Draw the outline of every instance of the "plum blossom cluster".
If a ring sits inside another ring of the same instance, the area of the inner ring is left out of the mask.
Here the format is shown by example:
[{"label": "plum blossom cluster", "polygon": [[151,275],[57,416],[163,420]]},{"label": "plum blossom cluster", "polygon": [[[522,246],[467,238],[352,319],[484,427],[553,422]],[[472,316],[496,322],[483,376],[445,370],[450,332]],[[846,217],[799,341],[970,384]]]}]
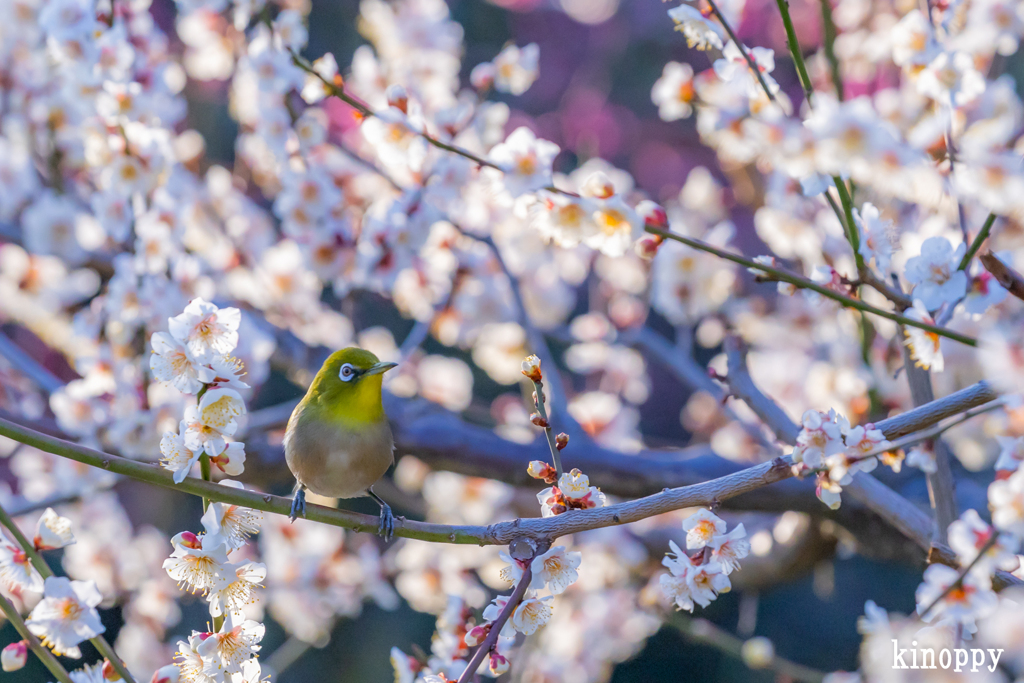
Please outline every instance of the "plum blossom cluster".
[{"label": "plum blossom cluster", "polygon": [[[852,427],[846,418],[832,410],[827,413],[811,410],[804,413],[801,422],[801,430],[792,453],[794,473],[801,477],[816,472],[816,494],[821,501],[834,510],[840,507],[842,486],[849,484],[856,472],[871,472],[881,460],[898,471],[902,457],[889,453],[889,443],[882,432],[869,423]],[[912,463],[921,465],[922,469],[934,471],[934,461],[922,460],[919,464],[916,458]]]},{"label": "plum blossom cluster", "polygon": [[[171,538],[172,555],[162,563],[168,575],[181,588],[207,599],[213,629],[195,632],[178,644],[176,672],[165,669],[166,675],[192,683],[256,683],[262,679],[258,656],[265,629],[264,624],[246,617],[245,610],[256,602],[256,591],[267,577],[267,565],[246,559],[242,550],[250,536],[259,532],[262,515],[255,511],[219,502],[208,502],[202,519],[203,533],[182,532]],[[154,378],[196,397],[196,403],[188,405],[178,432],[166,432],[160,443],[163,467],[173,473],[174,482],[181,483],[199,463],[204,479],[211,479],[213,468],[228,476],[241,475],[244,469],[244,444],[229,440],[238,429],[237,421],[247,410],[238,390],[249,388],[240,378],[244,373],[243,363],[230,355],[237,347],[240,312],[234,308],[221,309],[199,297],[189,303],[181,314],[168,320],[168,333],[153,333],[150,366]],[[226,478],[221,484],[244,489],[240,483]]]},{"label": "plum blossom cluster", "polygon": [[[82,657],[80,646],[83,642],[100,635],[106,630],[96,609],[104,599],[95,581],[82,581],[48,575],[44,578],[36,564],[39,551],[60,549],[72,546],[76,543],[71,520],[59,515],[50,507],[37,520],[33,538],[24,546],[20,544],[20,538],[12,541],[0,531],[0,588],[23,604],[35,603],[24,622],[28,630],[56,655],[77,659]],[[22,668],[27,660],[28,643],[21,639],[5,646],[0,657],[4,671],[15,671]]]},{"label": "plum blossom cluster", "polygon": [[528,580],[528,585],[510,595],[498,595],[483,609],[478,620],[462,600],[452,599],[438,620],[430,658],[422,660],[407,655],[397,648],[392,649],[391,658],[397,681],[428,683],[438,676],[443,680],[463,679],[472,660],[471,648],[486,648],[478,662],[481,671],[495,677],[505,674],[511,666],[510,653],[518,635],[531,636],[547,624],[553,615],[552,601],[577,581],[582,557],[580,552],[568,551],[565,546],[556,546],[527,559],[518,559],[502,550],[499,557],[506,563],[500,573],[501,580],[513,585]]},{"label": "plum blossom cluster", "polygon": [[671,551],[663,559],[662,563],[670,571],[659,576],[660,589],[666,598],[678,609],[693,612],[695,605],[706,607],[721,594],[731,591],[732,585],[729,575],[740,568],[740,561],[749,554],[750,546],[743,523],[736,525],[731,532],[727,532],[727,523],[709,510],[702,509],[683,520],[683,529],[686,533],[686,552],[673,541],[669,541]]},{"label": "plum blossom cluster", "polygon": [[[354,328],[355,292],[379,297],[504,387],[519,381],[516,365],[539,334],[565,343],[564,365],[586,390],[565,396],[567,418],[599,446],[629,454],[645,448],[638,408],[652,395],[651,356],[688,389],[680,420],[694,441],[741,463],[764,457],[764,436],[750,411],[722,405],[691,350],[717,367],[723,337],[738,332],[750,346],[750,374],[791,415],[834,406],[837,413],[808,412],[794,458],[831,506],[854,471],[870,471],[877,459],[899,466],[870,421],[913,405],[900,368],[930,369],[938,395],[985,377],[1002,392],[1024,386],[1019,307],[979,257],[988,249],[1008,269],[1024,267],[1019,241],[1024,182],[1019,156],[1024,110],[1010,75],[997,75],[1024,31],[1020,8],[1009,0],[937,3],[927,13],[907,6],[839,0],[833,10],[838,36],[809,59],[805,101],[798,106],[774,78],[781,53],[731,40],[722,22],[738,23],[753,10],[733,1],[715,11],[700,0],[669,8],[669,19],[703,61],[667,64],[650,94],[665,122],[694,118],[700,138],[719,158],[691,170],[678,194],[661,192],[653,204],[629,173],[595,157],[569,172],[563,148],[537,132],[553,130],[512,108],[539,78],[540,47],[513,43],[465,70],[463,32],[441,0],[363,1],[358,24],[368,42],[346,56],[308,55],[307,6],[247,0],[177,1],[173,22],[144,1],[43,0],[11,4],[0,47],[7,77],[0,144],[0,323],[30,333],[65,357],[75,378],[61,384],[0,358],[0,406],[33,419],[51,411],[61,432],[88,445],[165,465],[180,482],[196,468],[236,477],[245,463],[240,431],[248,389],[266,381],[271,354],[295,359],[305,347],[363,345],[390,359],[409,355],[389,387],[399,398],[417,395],[458,413],[474,403],[473,373],[466,361],[398,346],[389,330]],[[306,643],[322,642],[337,619],[357,615],[365,598],[389,609],[401,599],[440,618],[427,658],[394,657],[403,681],[457,678],[484,630],[503,611],[489,591],[507,589],[496,551],[403,543],[386,562],[375,546],[311,524],[266,522],[258,543],[269,573],[240,546],[258,525],[249,512],[212,503],[199,533],[177,534],[164,572],[167,539],[151,528],[134,529],[110,488],[113,477],[26,447],[7,461],[25,499],[87,495],[89,501],[67,508],[78,541],[63,551],[71,586],[56,586],[49,597],[79,606],[81,633],[91,633],[98,594],[75,584],[90,582],[126,616],[116,646],[143,679],[252,680],[262,633],[251,592],[265,581],[269,616]],[[645,548],[622,529],[572,539],[593,566],[623,569],[587,572],[555,602],[531,593],[509,616],[510,635],[547,620],[562,637],[534,639],[524,678],[601,681],[655,631],[660,620],[640,604]],[[1012,539],[992,545],[967,578],[930,568],[921,605],[952,589],[926,616],[943,624],[934,634],[953,643],[974,619],[1000,637],[1016,632],[1012,597],[994,602],[981,574],[1011,570],[1008,557],[986,566]],[[430,521],[484,525],[516,515],[513,491],[500,482],[439,472],[407,456],[395,476],[403,490],[423,497]],[[760,289],[736,264],[644,230],[667,230],[729,255],[749,242],[736,212],[753,214],[754,230],[771,252],[757,263],[785,268],[834,293],[979,340],[976,350],[925,329],[839,309],[824,295],[796,296],[796,284]],[[1010,411],[960,428],[954,451],[977,470],[995,458],[1002,477],[989,495],[998,536],[1013,535],[1024,429]],[[210,162],[202,135],[185,127],[188,82],[210,93],[223,82],[239,127],[233,168]],[[578,469],[562,472],[556,455],[568,443],[552,433],[552,463],[531,463],[530,473],[550,486],[538,496],[545,517],[604,505],[604,496]],[[693,608],[732,580],[688,533],[687,554],[675,547],[667,580]],[[489,406],[499,434],[514,444],[549,429],[540,387],[532,407],[506,392]],[[175,580],[206,599],[217,628],[182,640],[179,665],[168,668],[180,614]],[[47,590],[23,551],[0,545],[0,578],[22,581],[26,595]],[[659,361],[644,325],[653,312],[674,328],[678,347]],[[926,441],[905,454],[907,463],[932,470],[937,456]],[[501,635],[481,666],[506,667],[511,641]],[[949,530],[963,568],[974,559],[970,552]],[[15,643],[3,666],[25,661],[25,646]],[[964,516],[963,534],[983,537],[986,529]],[[46,526],[34,539],[39,547],[57,547]],[[58,635],[64,627],[41,614],[37,622]]]},{"label": "plum blossom cluster", "polygon": [[150,368],[154,378],[170,384],[183,393],[197,396],[196,404],[187,406],[178,431],[165,433],[160,441],[161,464],[174,474],[175,483],[180,483],[202,459],[228,476],[238,476],[243,472],[245,459],[244,444],[230,439],[238,429],[238,419],[246,413],[245,403],[238,391],[250,387],[240,379],[244,372],[242,362],[230,355],[237,345],[240,313],[236,308],[221,309],[199,297],[187,305],[181,314],[168,320],[169,333],[157,332],[151,338]]}]

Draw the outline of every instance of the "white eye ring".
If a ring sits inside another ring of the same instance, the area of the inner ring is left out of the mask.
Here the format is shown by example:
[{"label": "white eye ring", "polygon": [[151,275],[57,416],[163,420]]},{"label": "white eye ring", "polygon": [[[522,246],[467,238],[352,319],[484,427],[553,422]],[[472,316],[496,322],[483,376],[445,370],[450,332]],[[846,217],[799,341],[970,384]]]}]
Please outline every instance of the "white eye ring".
[{"label": "white eye ring", "polygon": [[339,377],[342,381],[347,382],[351,381],[356,375],[355,369],[350,363],[345,363],[341,368],[339,372]]}]

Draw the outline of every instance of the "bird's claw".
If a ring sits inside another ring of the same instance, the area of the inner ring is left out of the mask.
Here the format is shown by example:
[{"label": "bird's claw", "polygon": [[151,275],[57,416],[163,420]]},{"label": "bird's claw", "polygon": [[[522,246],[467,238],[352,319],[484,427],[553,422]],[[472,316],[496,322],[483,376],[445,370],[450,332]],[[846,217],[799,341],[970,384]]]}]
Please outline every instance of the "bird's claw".
[{"label": "bird's claw", "polygon": [[392,538],[394,531],[394,516],[389,505],[382,503],[380,513],[380,520],[378,529],[378,533],[387,543]]},{"label": "bird's claw", "polygon": [[306,505],[304,489],[300,488],[294,493],[290,513],[290,518],[293,523],[298,516],[305,518],[306,514]]}]

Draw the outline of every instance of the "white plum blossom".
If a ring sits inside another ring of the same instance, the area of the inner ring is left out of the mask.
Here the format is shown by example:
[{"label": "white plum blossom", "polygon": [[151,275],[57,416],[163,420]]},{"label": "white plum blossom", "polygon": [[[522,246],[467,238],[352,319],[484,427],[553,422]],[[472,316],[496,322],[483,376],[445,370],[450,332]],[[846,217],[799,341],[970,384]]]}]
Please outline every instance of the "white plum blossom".
[{"label": "white plum blossom", "polygon": [[539,46],[535,43],[531,43],[521,48],[511,44],[506,47],[493,59],[494,75],[494,86],[496,90],[514,95],[522,95],[531,86],[538,76]]},{"label": "white plum blossom", "polygon": [[722,28],[702,14],[696,7],[684,3],[668,10],[668,15],[675,22],[677,30],[683,33],[690,47],[705,51],[712,48],[722,49],[725,36]]},{"label": "white plum blossom", "polygon": [[834,410],[824,413],[818,411],[810,410],[805,412],[801,420],[802,429],[797,438],[797,444],[793,452],[793,460],[813,468],[820,467],[826,457],[841,453],[845,447],[842,437],[842,431]]},{"label": "white plum blossom", "polygon": [[524,599],[515,609],[509,621],[518,632],[528,636],[533,634],[550,620],[553,611],[548,602],[553,598],[550,596],[539,598],[533,597]]},{"label": "white plum blossom", "polygon": [[157,380],[170,383],[176,389],[187,394],[197,394],[205,384],[213,380],[215,375],[212,369],[200,363],[196,359],[185,345],[170,335],[162,332],[153,333],[151,343],[153,352],[150,358],[150,369]]},{"label": "white plum blossom", "polygon": [[195,464],[199,462],[200,458],[203,453],[202,449],[193,450],[186,445],[184,437],[186,423],[182,422],[180,433],[170,432],[164,432],[159,445],[161,454],[161,463],[164,468],[172,472],[175,483],[181,483],[189,474]]},{"label": "white plum blossom", "polygon": [[920,254],[907,260],[905,274],[907,281],[914,285],[913,296],[915,300],[920,300],[928,311],[933,311],[945,304],[952,304],[963,298],[967,290],[967,274],[957,268],[967,248],[963,243],[955,249],[946,237],[931,237],[922,244]]},{"label": "white plum blossom", "polygon": [[511,133],[504,141],[493,148],[490,153],[490,160],[503,170],[502,182],[506,190],[515,197],[550,186],[552,182],[552,163],[560,150],[554,143],[537,138],[529,128],[521,127]]},{"label": "white plum blossom", "polygon": [[882,218],[877,207],[870,203],[865,203],[859,211],[854,208],[854,218],[860,234],[859,252],[866,262],[874,261],[875,266],[884,274],[888,272],[891,261],[893,249],[893,222]]},{"label": "white plum blossom", "polygon": [[995,480],[989,487],[988,496],[989,503],[992,510],[992,522],[997,529],[1011,533],[1018,538],[1024,538],[1024,470],[1018,469],[1008,478]]},{"label": "white plum blossom", "polygon": [[60,516],[51,508],[47,508],[37,522],[33,543],[37,550],[58,549],[76,543],[72,530],[72,524],[70,519]]},{"label": "white plum blossom", "polygon": [[976,69],[971,55],[964,52],[949,52],[943,51],[936,55],[917,76],[918,90],[923,94],[949,107],[962,107],[972,102],[985,91],[985,79]]},{"label": "white plum blossom", "polygon": [[582,555],[578,552],[568,552],[564,546],[556,546],[537,556],[532,561],[531,566],[534,579],[531,585],[535,588],[547,586],[553,595],[561,594],[578,579],[578,569],[582,560]]},{"label": "white plum blossom", "polygon": [[747,539],[743,523],[736,526],[731,532],[715,535],[707,545],[712,549],[711,561],[720,565],[723,574],[728,575],[740,567],[739,561],[747,556],[750,550],[750,543]]},{"label": "white plum blossom", "polygon": [[180,342],[184,343],[195,358],[201,362],[209,362],[217,355],[230,353],[238,344],[238,329],[241,318],[240,311],[236,308],[222,309],[200,298],[191,301],[181,314],[170,319],[168,323],[170,334]]},{"label": "white plum blossom", "polygon": [[[925,369],[940,372],[944,369],[944,361],[941,349],[941,337],[936,333],[914,326],[908,325],[904,327],[906,338],[905,342],[916,365]],[[908,318],[932,325],[937,325],[925,306],[921,299],[915,298],[913,307],[907,310],[905,314]]]},{"label": "white plum blossom", "polygon": [[693,82],[694,73],[692,67],[687,63],[669,62],[665,65],[662,75],[655,83],[651,92],[651,100],[659,107],[659,115],[662,120],[671,121],[689,117],[692,113],[693,109],[692,103],[695,97],[695,92]]},{"label": "white plum blossom", "polygon": [[72,581],[66,578],[50,576],[45,581],[42,598],[29,615],[25,622],[29,630],[57,655],[80,658],[81,652],[78,645],[84,641],[94,637],[105,631],[96,609],[103,599],[94,582]]},{"label": "white plum blossom", "polygon": [[33,565],[29,556],[21,547],[11,542],[0,533],[0,584],[9,591],[26,590],[34,592],[43,592],[44,582],[42,577]]},{"label": "white plum blossom", "polygon": [[228,564],[227,547],[219,537],[209,537],[188,532],[180,532],[171,541],[174,550],[171,556],[162,563],[169,576],[183,587],[194,593],[206,594],[218,585],[217,576],[224,573],[224,567]]},{"label": "white plum blossom", "polygon": [[[760,99],[766,96],[758,78],[758,74],[753,73],[747,60],[735,42],[730,41],[722,51],[722,58],[715,61],[714,66],[715,73],[724,81],[731,82],[740,90],[745,90],[750,99]],[[774,51],[770,49],[761,47],[748,48],[749,53],[757,66],[759,74],[773,94],[779,91],[778,83],[769,75],[775,69]]]},{"label": "white plum blossom", "polygon": [[683,530],[687,532],[686,543],[687,549],[692,550],[701,549],[710,544],[715,536],[724,534],[726,530],[726,522],[705,507],[685,519],[682,524]]},{"label": "white plum blossom", "polygon": [[210,606],[211,615],[217,617],[230,612],[242,612],[244,608],[256,602],[255,589],[261,586],[267,575],[266,565],[258,562],[243,562],[224,565],[216,570],[211,588],[207,596]]},{"label": "white plum blossom", "polygon": [[216,675],[242,674],[244,667],[248,662],[255,662],[254,657],[262,647],[258,644],[262,641],[266,628],[260,623],[229,612],[226,616],[220,630],[210,635],[199,643],[195,650],[207,665],[208,670]]}]

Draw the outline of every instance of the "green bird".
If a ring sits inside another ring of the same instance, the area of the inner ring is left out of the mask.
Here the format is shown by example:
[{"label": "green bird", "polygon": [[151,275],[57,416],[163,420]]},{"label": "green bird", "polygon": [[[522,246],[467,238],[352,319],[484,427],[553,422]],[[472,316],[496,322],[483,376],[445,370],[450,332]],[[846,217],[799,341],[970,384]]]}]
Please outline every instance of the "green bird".
[{"label": "green bird", "polygon": [[382,403],[383,373],[396,366],[394,362],[382,362],[371,352],[351,346],[333,353],[318,372],[304,397],[291,414],[284,438],[286,461],[297,482],[291,509],[291,519],[305,515],[305,489],[326,497],[339,498],[372,497],[381,507],[379,532],[387,541],[395,529],[393,515],[389,505],[372,491],[372,485],[380,479],[394,462],[394,440]]}]

